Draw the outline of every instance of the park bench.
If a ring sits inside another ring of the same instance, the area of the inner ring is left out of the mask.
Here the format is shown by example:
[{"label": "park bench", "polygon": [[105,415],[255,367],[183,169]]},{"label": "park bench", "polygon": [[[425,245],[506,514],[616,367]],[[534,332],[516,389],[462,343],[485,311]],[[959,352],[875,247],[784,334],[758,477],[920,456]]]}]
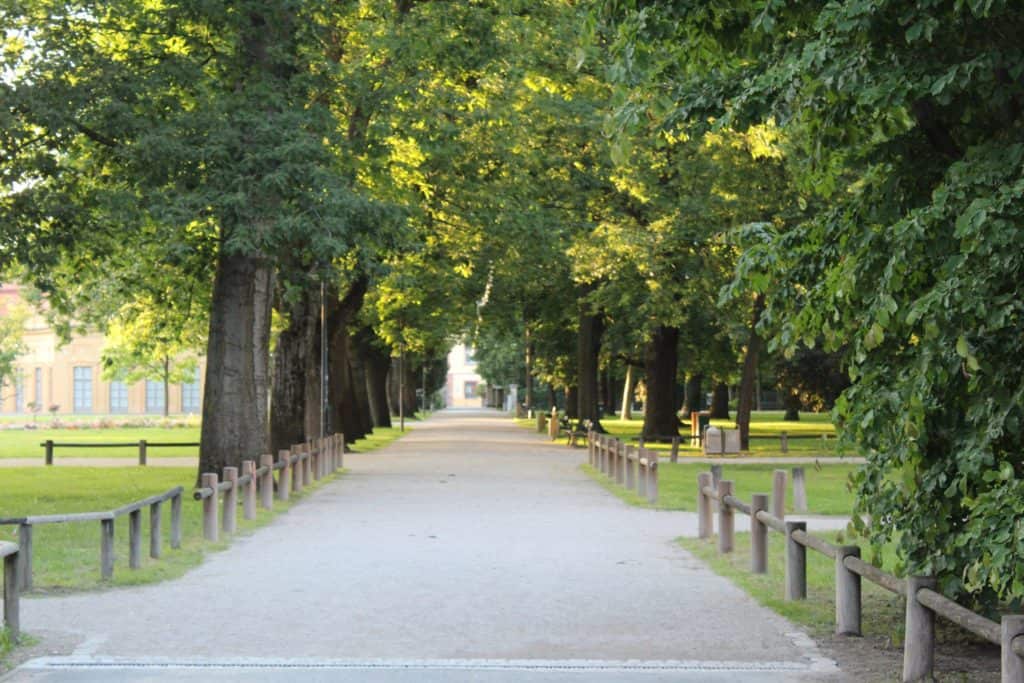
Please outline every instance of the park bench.
[{"label": "park bench", "polygon": [[568,438],[567,446],[570,447],[582,446],[584,444],[576,442],[585,441],[593,423],[588,420],[573,427],[571,419],[563,415],[559,421],[559,432],[565,434]]}]

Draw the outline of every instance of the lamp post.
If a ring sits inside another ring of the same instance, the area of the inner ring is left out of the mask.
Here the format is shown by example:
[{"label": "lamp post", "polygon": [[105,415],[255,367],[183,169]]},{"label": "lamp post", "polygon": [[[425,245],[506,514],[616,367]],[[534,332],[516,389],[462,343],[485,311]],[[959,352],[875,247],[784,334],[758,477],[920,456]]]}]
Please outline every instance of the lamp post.
[{"label": "lamp post", "polygon": [[320,296],[320,325],[321,329],[320,342],[321,349],[320,360],[321,365],[320,380],[320,437],[325,438],[327,431],[327,422],[328,418],[327,403],[328,369],[327,371],[327,344],[325,298],[325,286],[323,281],[321,281]]},{"label": "lamp post", "polygon": [[400,342],[399,374],[399,395],[398,400],[399,406],[400,428],[400,432],[404,432],[404,388],[405,382],[404,367],[405,351],[404,342]]}]

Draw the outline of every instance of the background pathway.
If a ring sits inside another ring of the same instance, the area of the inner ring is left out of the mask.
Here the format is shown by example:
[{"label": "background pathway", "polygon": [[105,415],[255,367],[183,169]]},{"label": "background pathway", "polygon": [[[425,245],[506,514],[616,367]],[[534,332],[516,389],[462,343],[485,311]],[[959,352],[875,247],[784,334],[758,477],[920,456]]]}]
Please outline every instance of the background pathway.
[{"label": "background pathway", "polygon": [[[755,603],[727,581],[711,573],[672,541],[697,530],[694,514],[630,508],[578,471],[586,451],[555,446],[492,412],[441,412],[392,445],[370,454],[346,456],[351,473],[327,485],[268,526],[240,539],[182,578],[159,585],[23,601],[23,628],[51,642],[71,644],[66,655],[31,661],[4,681],[228,680],[243,675],[247,680],[476,681],[835,680],[835,668],[796,627]],[[829,522],[815,519],[811,528],[823,528]]]}]

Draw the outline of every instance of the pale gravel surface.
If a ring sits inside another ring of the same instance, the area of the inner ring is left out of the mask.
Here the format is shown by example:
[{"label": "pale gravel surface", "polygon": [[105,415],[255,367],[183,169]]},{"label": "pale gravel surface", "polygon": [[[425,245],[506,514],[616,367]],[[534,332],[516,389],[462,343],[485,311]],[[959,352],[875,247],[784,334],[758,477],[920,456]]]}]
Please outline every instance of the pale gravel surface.
[{"label": "pale gravel surface", "polygon": [[[555,446],[492,412],[441,412],[387,449],[346,459],[351,474],[332,482],[268,526],[234,543],[182,578],[159,585],[23,601],[23,629],[54,642],[75,642],[73,655],[17,670],[4,681],[229,680],[232,672],[251,680],[547,680],[833,680],[833,669],[798,628],[765,609],[679,548],[673,538],[696,533],[694,514],[630,508],[578,471],[586,451]],[[628,660],[674,663],[661,670],[611,669]],[[588,671],[567,670],[538,660],[599,662]],[[841,526],[840,520],[810,520],[811,529]],[[493,663],[528,659],[539,666]],[[449,669],[439,659],[459,662]]]}]

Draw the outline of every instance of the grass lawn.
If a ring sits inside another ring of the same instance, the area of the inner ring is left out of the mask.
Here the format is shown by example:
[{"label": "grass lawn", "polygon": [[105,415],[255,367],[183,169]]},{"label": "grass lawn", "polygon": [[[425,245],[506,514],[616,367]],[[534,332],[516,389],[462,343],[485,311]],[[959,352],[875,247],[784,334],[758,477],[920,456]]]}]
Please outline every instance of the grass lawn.
[{"label": "grass lawn", "polygon": [[[0,430],[0,458],[13,458],[38,457],[42,463],[45,451],[40,444],[47,440],[52,440],[57,443],[136,443],[141,440],[169,443],[198,443],[200,431],[199,426],[165,428],[153,427],[140,428],[128,427],[123,428],[85,429],[49,428],[40,423],[40,428],[25,430]],[[57,446],[54,453],[55,462],[62,457],[124,458],[131,460],[139,458],[137,447],[103,448],[61,448]],[[147,457],[197,456],[198,447],[147,447]]]},{"label": "grass lawn", "polygon": [[[784,540],[781,534],[770,532],[768,538],[768,573],[761,575],[750,573],[750,533],[737,533],[734,552],[724,555],[718,553],[716,536],[709,539],[679,539],[681,546],[709,565],[713,571],[731,580],[748,593],[759,603],[795,622],[806,626],[812,636],[823,637],[833,632],[835,621],[835,564],[833,560],[809,549],[807,553],[807,599],[803,601],[784,601]],[[864,579],[862,583],[862,635],[890,637],[896,642],[902,642],[904,610],[902,597],[890,593]],[[816,533],[833,543],[841,543],[836,533]]]},{"label": "grass lawn", "polygon": [[[809,514],[848,515],[852,513],[854,496],[847,486],[848,477],[856,466],[840,464],[824,464],[819,467],[804,466]],[[653,508],[696,512],[696,499],[697,475],[702,472],[710,472],[709,465],[698,463],[683,463],[673,464],[663,461],[659,465],[659,501]],[[752,493],[771,493],[774,469],[784,469],[788,472],[786,511],[792,513],[792,465],[726,464],[723,468],[723,478],[735,482],[736,497],[749,502]],[[582,469],[606,488],[630,504],[650,507],[645,499],[613,483],[591,466],[585,464]]]},{"label": "grass lawn", "polygon": [[[783,421],[783,411],[754,411],[751,421],[751,449],[745,454],[756,456],[777,456],[784,455],[830,457],[837,455],[834,428],[827,413],[801,413],[799,421],[791,422]],[[627,421],[612,416],[601,419],[601,424],[610,435],[628,442],[635,442],[641,433],[643,422],[642,416]],[[689,444],[689,422],[685,421],[681,428],[680,457],[703,456],[701,447]],[[779,436],[780,432],[788,432],[789,438],[788,453],[782,454]],[[667,452],[672,448],[668,443],[648,443],[646,447]],[[734,429],[735,423],[731,420],[713,420],[712,425]],[[516,424],[535,429],[537,421],[529,419],[517,419]],[[827,441],[820,438],[822,434],[828,435]],[[567,439],[560,439],[561,444]]]},{"label": "grass lawn", "polygon": [[[116,520],[115,568],[112,582],[100,580],[99,553],[100,523],[94,522],[37,525],[34,529],[33,546],[34,550],[33,573],[35,593],[99,588],[110,585],[131,585],[149,583],[179,576],[201,562],[205,553],[227,547],[228,539],[214,544],[202,540],[201,503],[190,498],[197,471],[193,468],[149,468],[134,466],[113,468],[69,467],[62,468],[28,467],[0,469],[0,516],[19,516],[108,510],[180,485],[186,488],[183,504],[181,550],[169,549],[169,504],[165,504],[163,526],[165,541],[161,560],[148,559],[148,511],[143,511],[144,547],[142,568],[133,571],[128,568],[128,517]],[[245,533],[265,524],[316,489],[325,480],[320,480],[286,503],[275,500],[272,513],[259,509],[257,519],[246,521],[238,514],[239,532]],[[353,451],[366,452],[384,446],[400,436],[398,428],[387,430],[378,429],[372,437],[354,443]],[[0,526],[0,540],[17,541],[16,526]]]}]

